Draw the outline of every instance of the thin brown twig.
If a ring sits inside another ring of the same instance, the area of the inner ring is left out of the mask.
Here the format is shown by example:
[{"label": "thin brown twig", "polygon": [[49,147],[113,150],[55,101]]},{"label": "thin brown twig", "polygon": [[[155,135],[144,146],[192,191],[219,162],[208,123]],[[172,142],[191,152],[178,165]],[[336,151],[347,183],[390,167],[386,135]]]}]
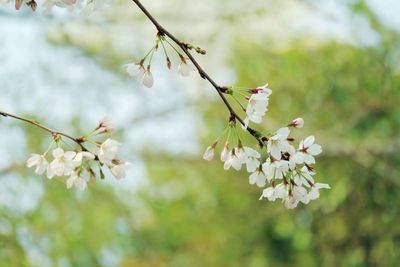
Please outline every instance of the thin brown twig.
[{"label": "thin brown twig", "polygon": [[[231,105],[226,98],[224,94],[227,90],[226,87],[221,86],[216,83],[200,65],[192,55],[189,50],[187,44],[181,41],[161,25],[150,13],[141,3],[139,0],[132,0],[153,24],[156,28],[159,33],[168,37],[181,48],[183,52],[187,55],[190,60],[194,65],[198,71],[200,76],[205,79],[214,87],[230,113],[230,117],[232,117],[236,120],[240,122],[240,124],[244,125],[244,121],[235,111]],[[267,140],[267,137],[263,136],[257,131],[247,126],[247,130],[259,143],[260,145],[264,144],[262,140]]]},{"label": "thin brown twig", "polygon": [[0,116],[12,118],[22,121],[35,126],[43,130],[48,132],[55,138],[58,136],[62,136],[67,138],[76,143],[80,146],[83,151],[88,151],[84,145],[83,146],[84,141],[85,140],[81,137],[76,138],[72,136],[62,132],[53,130],[53,129],[47,127],[34,120],[25,118],[9,113],[2,111],[0,111]]}]

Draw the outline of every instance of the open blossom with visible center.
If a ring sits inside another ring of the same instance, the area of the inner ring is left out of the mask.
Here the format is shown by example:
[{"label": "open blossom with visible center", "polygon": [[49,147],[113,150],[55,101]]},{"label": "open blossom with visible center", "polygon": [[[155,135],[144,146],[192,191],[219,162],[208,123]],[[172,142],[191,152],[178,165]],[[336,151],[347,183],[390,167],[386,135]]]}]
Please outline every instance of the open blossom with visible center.
[{"label": "open blossom with visible center", "polygon": [[229,154],[228,158],[227,159],[224,163],[224,169],[227,170],[231,167],[232,167],[236,170],[240,170],[243,163],[243,156],[242,158],[239,151],[239,154],[236,150],[236,148],[233,148]]},{"label": "open blossom with visible center", "polygon": [[71,187],[75,186],[81,190],[85,190],[87,186],[87,183],[90,179],[90,173],[85,169],[84,169],[80,172],[73,172],[70,177],[67,181],[66,184],[68,189],[73,188]]},{"label": "open blossom with visible center", "polygon": [[98,157],[100,162],[107,165],[112,165],[112,162],[115,158],[118,151],[118,149],[120,145],[117,141],[114,140],[109,138],[101,144],[98,150]]},{"label": "open blossom with visible center", "polygon": [[249,176],[249,183],[251,184],[255,184],[259,187],[261,187],[265,186],[267,177],[266,176],[261,165],[258,169]]},{"label": "open blossom with visible center", "polygon": [[288,185],[283,183],[281,183],[275,186],[274,185],[263,190],[262,194],[259,199],[267,198],[270,201],[275,201],[276,199],[280,199],[284,200],[289,197],[288,190]]},{"label": "open blossom with visible center", "polygon": [[52,154],[55,159],[52,161],[48,167],[47,171],[47,175],[49,179],[53,178],[56,174],[56,176],[70,175],[73,171],[76,166],[76,162],[73,161],[77,153],[73,151],[69,151],[65,152],[62,148],[57,148],[53,150]]},{"label": "open blossom with visible center", "polygon": [[320,145],[316,144],[314,144],[315,139],[314,136],[310,136],[305,139],[305,140],[301,141],[299,147],[298,151],[295,156],[297,162],[299,163],[314,164],[315,162],[314,156],[319,155],[322,151],[322,149]]},{"label": "open blossom with visible center", "polygon": [[35,154],[31,154],[31,156],[27,161],[27,167],[30,168],[34,166],[36,166],[35,173],[40,175],[44,173],[47,169],[48,165],[48,163],[44,155]]},{"label": "open blossom with visible center", "polygon": [[126,170],[131,164],[128,162],[119,162],[119,163],[111,168],[110,169],[111,173],[118,179],[121,179],[126,177]]},{"label": "open blossom with visible center", "polygon": [[195,71],[197,70],[195,66],[193,64],[189,59],[181,58],[181,61],[178,67],[178,73],[185,77],[189,76],[191,71]]},{"label": "open blossom with visible center", "polygon": [[237,147],[232,149],[224,163],[224,169],[226,170],[232,167],[236,170],[240,170],[242,165],[246,163],[246,167],[249,172],[254,172],[259,165],[259,161],[257,160],[261,155],[255,150],[249,147],[243,147],[241,144]]},{"label": "open blossom with visible center", "polygon": [[281,152],[289,152],[290,150],[290,146],[287,140],[287,139],[289,135],[290,131],[288,127],[283,127],[278,130],[275,135],[271,137],[268,139],[267,148],[268,152],[275,158],[273,159],[280,160],[281,158]]}]

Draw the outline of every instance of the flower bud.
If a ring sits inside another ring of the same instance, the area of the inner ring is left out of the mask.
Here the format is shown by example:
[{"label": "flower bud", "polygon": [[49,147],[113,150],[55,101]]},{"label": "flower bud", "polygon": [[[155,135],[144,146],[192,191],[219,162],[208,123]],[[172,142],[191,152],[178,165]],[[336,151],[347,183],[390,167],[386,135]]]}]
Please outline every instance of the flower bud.
[{"label": "flower bud", "polygon": [[211,146],[207,147],[207,148],[203,155],[203,159],[209,161],[211,161],[213,159],[215,150],[215,147]]},{"label": "flower bud", "polygon": [[15,0],[15,8],[16,10],[20,10],[20,9],[22,5],[22,0]]},{"label": "flower bud", "polygon": [[170,60],[168,56],[166,59],[168,69],[171,69],[172,65],[171,61]]},{"label": "flower bud", "polygon": [[142,84],[146,87],[150,88],[152,87],[154,83],[154,79],[152,74],[150,70],[150,68],[149,66],[143,75],[142,80]]},{"label": "flower bud", "polygon": [[301,128],[304,126],[304,119],[302,118],[298,118],[294,119],[288,126],[290,127]]},{"label": "flower bud", "polygon": [[226,142],[220,156],[221,161],[225,162],[229,157],[229,146],[228,142]]},{"label": "flower bud", "polygon": [[207,147],[206,151],[205,152],[203,155],[203,159],[209,161],[211,161],[213,159],[214,155],[215,149],[218,143],[218,140],[216,140],[211,146]]},{"label": "flower bud", "polygon": [[97,129],[98,129],[103,133],[108,132],[112,132],[114,128],[113,129],[113,125],[112,118],[105,114],[99,122]]}]

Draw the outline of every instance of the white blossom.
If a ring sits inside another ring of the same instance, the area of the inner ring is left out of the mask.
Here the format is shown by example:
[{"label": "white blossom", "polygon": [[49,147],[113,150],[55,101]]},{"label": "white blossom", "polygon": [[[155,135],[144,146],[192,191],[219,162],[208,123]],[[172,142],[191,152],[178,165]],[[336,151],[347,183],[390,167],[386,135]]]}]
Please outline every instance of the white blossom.
[{"label": "white blossom", "polygon": [[203,155],[203,159],[209,161],[211,161],[213,159],[215,150],[215,146],[208,146]]},{"label": "white blossom", "polygon": [[319,189],[330,189],[330,186],[328,184],[320,183],[316,183],[311,186],[311,189],[307,197],[308,197],[309,200],[314,200],[318,198],[319,198],[320,194],[319,193]]},{"label": "white blossom", "polygon": [[221,161],[225,162],[229,157],[229,145],[227,141],[224,145],[223,149],[220,156]]},{"label": "white blossom", "polygon": [[263,165],[263,169],[269,181],[273,179],[282,179],[288,171],[289,169],[289,165],[288,161],[282,160],[273,160],[272,162],[271,158],[267,158],[266,162]]},{"label": "white blossom", "polygon": [[279,183],[275,188],[275,193],[278,199],[279,198],[285,200],[289,195],[288,189],[289,185],[285,183]]},{"label": "white blossom", "polygon": [[242,127],[245,129],[247,128],[249,121],[251,121],[258,124],[262,122],[263,117],[267,111],[268,104],[269,100],[269,97],[272,92],[271,90],[265,87],[259,87],[251,90],[252,94],[249,99],[248,104],[246,108],[246,117],[244,120],[245,125]]},{"label": "white blossom", "polygon": [[249,183],[251,184],[255,184],[259,187],[264,187],[266,184],[266,180],[267,178],[262,168],[262,166],[261,165],[258,169],[249,176]]},{"label": "white blossom", "polygon": [[27,161],[27,167],[30,168],[34,166],[36,166],[35,173],[40,175],[44,173],[47,169],[48,165],[48,162],[44,156],[44,155],[35,154],[33,153],[29,159]]},{"label": "white blossom", "polygon": [[289,197],[284,198],[284,202],[286,207],[290,209],[297,207],[297,206],[300,201],[303,201],[308,202],[304,199],[307,194],[307,190],[303,187],[299,186],[293,186],[291,190],[291,193],[287,196]]},{"label": "white blossom", "polygon": [[247,171],[250,172],[254,172],[260,164],[259,160],[258,159],[261,155],[255,150],[249,147],[244,147],[244,156],[245,158],[243,160],[246,164]]},{"label": "white blossom", "polygon": [[150,88],[153,86],[154,82],[154,78],[150,70],[150,66],[148,66],[146,70],[146,67],[145,69],[142,62],[138,63],[134,63],[126,64],[123,66],[128,74],[131,76],[135,76],[139,78],[142,85],[146,87]]},{"label": "white blossom", "polygon": [[276,134],[268,139],[267,147],[267,151],[271,154],[274,159],[279,160],[281,159],[281,152],[287,152],[290,150],[290,146],[287,140],[287,139],[289,135],[290,131],[288,127],[283,127],[285,128],[280,128],[276,133]]},{"label": "white blossom", "polygon": [[144,72],[144,73],[141,79],[141,82],[145,87],[150,88],[154,85],[154,79],[152,74],[149,68]]},{"label": "white blossom", "polygon": [[246,164],[246,169],[247,167],[248,172],[253,172],[258,167],[260,162],[256,159],[260,157],[260,155],[257,151],[249,147],[243,147],[240,143],[239,146],[235,148],[233,148],[229,154],[227,159],[225,160],[224,167],[227,171],[231,166],[235,169],[240,171],[242,164]]},{"label": "white blossom", "polygon": [[287,152],[289,154],[288,165],[289,163],[289,168],[290,170],[294,170],[295,169],[297,164],[298,164],[298,160],[296,158],[297,152],[294,146],[293,146],[289,144],[289,148]]},{"label": "white blossom", "polygon": [[118,179],[122,179],[126,177],[126,170],[131,164],[128,162],[120,162],[120,163],[110,168],[111,173]]},{"label": "white blossom", "polygon": [[191,71],[195,71],[197,70],[195,66],[193,64],[189,59],[181,59],[181,61],[178,67],[178,73],[185,77],[189,76]]},{"label": "white blossom", "polygon": [[297,170],[293,171],[293,178],[295,182],[298,186],[304,185],[305,186],[310,187],[310,183],[313,184],[314,182],[314,180],[312,176],[313,175],[316,173],[311,171],[305,166],[304,166],[299,170]]},{"label": "white blossom", "polygon": [[236,171],[240,170],[242,165],[244,162],[240,152],[236,152],[236,150],[234,147],[229,154],[228,158],[225,162],[224,165],[224,169],[227,170],[231,167],[233,167]]},{"label": "white blossom", "polygon": [[76,166],[76,163],[72,160],[76,157],[76,152],[72,151],[68,151],[66,152],[61,148],[57,148],[53,150],[52,154],[55,159],[50,163],[47,169],[47,175],[49,179],[54,178],[52,177],[57,176],[70,175],[73,171]]},{"label": "white blossom", "polygon": [[314,164],[315,162],[314,156],[319,155],[322,151],[322,149],[320,145],[316,144],[314,144],[315,139],[314,136],[310,136],[305,139],[305,140],[301,141],[299,147],[298,151],[295,156],[295,158],[298,164],[299,163]]},{"label": "white blossom", "polygon": [[278,197],[276,187],[268,187],[263,190],[262,194],[259,199],[266,198],[270,201],[275,201]]},{"label": "white blossom", "polygon": [[70,177],[66,182],[67,188],[69,189],[75,186],[82,191],[86,189],[87,185],[87,183],[90,179],[90,173],[85,169],[81,170],[83,171],[77,172],[72,172],[71,176]]},{"label": "white blossom", "polygon": [[129,63],[131,64],[126,64],[122,67],[124,67],[126,72],[131,76],[134,77],[134,76],[141,77],[145,74],[146,71],[143,65],[139,63]]},{"label": "white blossom", "polygon": [[83,158],[86,157],[88,159],[93,160],[95,159],[95,155],[87,151],[81,151],[77,153],[73,159],[75,166],[76,167],[80,166],[82,163]]},{"label": "white blossom", "polygon": [[88,16],[92,14],[95,11],[103,9],[108,6],[114,1],[111,0],[86,0],[84,7],[82,11],[82,14]]},{"label": "white blossom", "polygon": [[98,125],[98,129],[103,132],[111,132],[115,129],[113,127],[113,122],[111,117],[107,115],[104,115],[101,120],[100,120]]},{"label": "white blossom", "polygon": [[111,165],[112,164],[112,160],[114,160],[118,151],[118,149],[120,145],[118,142],[112,139],[109,138],[101,144],[98,150],[98,157],[100,162],[107,165]]}]

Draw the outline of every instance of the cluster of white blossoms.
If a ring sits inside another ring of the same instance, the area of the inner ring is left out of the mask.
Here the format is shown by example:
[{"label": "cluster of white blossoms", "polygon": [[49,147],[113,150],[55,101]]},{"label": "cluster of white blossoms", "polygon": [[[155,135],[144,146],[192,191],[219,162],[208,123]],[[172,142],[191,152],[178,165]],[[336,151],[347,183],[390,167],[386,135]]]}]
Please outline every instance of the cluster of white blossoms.
[{"label": "cluster of white blossoms", "polygon": [[258,124],[262,122],[262,119],[268,110],[269,97],[272,93],[272,90],[268,88],[268,84],[266,84],[266,85],[252,89],[248,90],[251,94],[250,98],[249,96],[248,104],[246,108],[246,118],[244,119],[244,123],[243,127],[246,129],[247,128],[250,121],[251,121]]},{"label": "cluster of white blossoms", "polygon": [[[272,93],[267,84],[259,87],[236,91],[229,87],[218,86],[198,64],[189,51],[192,50],[202,55],[207,54],[204,50],[191,44],[182,42],[165,30],[155,20],[141,4],[138,0],[133,0],[136,4],[153,23],[159,31],[156,36],[155,44],[141,60],[124,65],[125,71],[131,76],[137,77],[143,86],[150,88],[154,85],[154,78],[151,70],[151,66],[154,54],[160,50],[163,51],[168,69],[172,69],[172,63],[168,54],[167,48],[175,53],[179,61],[176,68],[178,73],[185,77],[196,71],[204,79],[209,81],[218,92],[230,112],[227,137],[220,155],[225,170],[232,168],[238,171],[245,165],[247,172],[251,173],[249,177],[249,183],[264,188],[260,199],[266,199],[270,201],[281,199],[287,208],[295,208],[299,202],[306,204],[319,197],[319,190],[323,188],[330,188],[328,184],[318,183],[314,181],[315,170],[313,166],[315,162],[315,157],[322,152],[321,146],[315,143],[315,136],[310,136],[301,141],[297,148],[293,145],[294,139],[289,137],[290,128],[302,128],[304,124],[303,118],[297,118],[284,127],[279,129],[273,134],[264,135],[249,127],[250,123],[260,124],[268,110],[269,99]],[[49,179],[58,176],[69,176],[66,183],[68,188],[75,186],[83,190],[87,187],[87,182],[95,180],[97,176],[104,178],[103,170],[105,166],[117,178],[125,178],[125,169],[129,164],[118,159],[117,154],[119,146],[118,142],[109,138],[100,142],[93,139],[97,136],[103,136],[112,130],[112,124],[110,118],[104,117],[92,133],[77,139],[58,133],[53,134],[54,140],[45,153],[32,155],[27,162],[27,167],[36,167],[35,171],[38,175],[46,173]],[[49,10],[55,6],[72,10],[78,8],[86,15],[109,4],[111,0],[45,0],[44,5],[45,9]],[[237,122],[241,123],[243,130],[247,131],[257,139],[260,149],[258,150],[242,145],[236,126]],[[236,113],[225,96],[231,96],[240,106],[245,114],[243,121]],[[212,160],[220,138],[207,148],[203,156],[204,160]],[[79,145],[79,149],[65,151],[61,142],[64,137],[72,140]],[[37,5],[35,0],[15,0],[15,8],[19,10],[24,3],[35,11]],[[244,96],[248,106],[244,107],[236,95]],[[52,162],[48,161],[48,154],[51,150]],[[231,132],[235,133],[236,139],[232,140]],[[4,112],[2,116],[10,116]]]},{"label": "cluster of white blossoms", "polygon": [[[53,7],[65,8],[71,11],[76,10],[84,15],[89,15],[93,12],[104,8],[108,6],[112,3],[112,0],[45,0],[43,1],[39,0],[39,2],[43,2],[43,7],[45,11],[51,11]],[[38,5],[36,0],[15,0],[15,10],[20,10],[23,5],[30,7],[34,11],[36,10]],[[0,0],[6,5],[11,0]]]},{"label": "cluster of white blossoms", "polygon": [[[66,182],[67,188],[77,187],[82,190],[86,189],[88,181],[95,181],[97,176],[104,180],[103,167],[108,168],[113,175],[118,179],[125,178],[126,174],[125,170],[131,164],[117,158],[117,154],[119,149],[120,144],[115,140],[108,138],[101,142],[95,139],[107,135],[113,131],[112,120],[106,115],[99,123],[97,127],[89,134],[78,139],[80,144],[79,149],[64,151],[63,144],[70,146],[63,138],[63,136],[57,133],[53,135],[54,139],[47,150],[42,154],[37,154],[33,153],[27,161],[27,168],[35,167],[35,173],[41,175],[46,173],[48,179],[52,179],[55,177],[69,177]],[[90,144],[93,152],[91,152],[83,144]],[[51,151],[51,155],[47,154]]]},{"label": "cluster of white blossoms", "polygon": [[[316,173],[313,164],[315,164],[315,156],[319,155],[322,151],[321,145],[315,144],[315,136],[310,136],[301,141],[296,149],[293,143],[294,139],[289,137],[290,132],[290,128],[302,128],[305,121],[301,118],[297,118],[290,123],[285,127],[279,129],[273,134],[269,136],[263,136],[260,140],[260,145],[262,149],[260,152],[252,148],[243,145],[237,134],[237,146],[230,147],[230,133],[232,128],[236,133],[236,119],[231,120],[229,124],[229,131],[228,136],[220,155],[220,159],[224,162],[224,170],[232,168],[238,171],[245,165],[247,172],[251,173],[249,177],[249,183],[264,189],[260,198],[274,201],[281,198],[287,208],[295,208],[299,202],[306,204],[319,197],[319,189],[326,188],[330,188],[328,184],[316,183],[313,177]],[[269,98],[272,92],[266,85],[258,88],[247,90],[252,94],[248,99],[248,105],[245,111],[247,116],[244,122],[244,128],[247,129],[249,121],[256,123],[260,123],[267,110]],[[203,158],[209,161],[213,159],[218,142],[218,140],[206,149]]]},{"label": "cluster of white blossoms", "polygon": [[[154,77],[151,71],[151,64],[154,54],[158,51],[160,46],[161,46],[164,53],[167,67],[170,69],[172,68],[172,63],[169,56],[166,48],[166,44],[173,49],[173,50],[177,55],[179,59],[179,63],[177,69],[177,71],[181,76],[186,77],[190,76],[191,72],[196,72],[197,69],[190,59],[183,56],[172,43],[168,41],[164,35],[159,32],[156,37],[155,45],[150,49],[143,59],[138,62],[134,62],[124,65],[125,70],[129,76],[138,78],[141,84],[146,87],[149,88],[153,87],[154,83]],[[198,47],[194,47],[190,44],[186,44],[187,49],[193,49],[197,52],[201,54],[205,54],[205,51]]]}]

